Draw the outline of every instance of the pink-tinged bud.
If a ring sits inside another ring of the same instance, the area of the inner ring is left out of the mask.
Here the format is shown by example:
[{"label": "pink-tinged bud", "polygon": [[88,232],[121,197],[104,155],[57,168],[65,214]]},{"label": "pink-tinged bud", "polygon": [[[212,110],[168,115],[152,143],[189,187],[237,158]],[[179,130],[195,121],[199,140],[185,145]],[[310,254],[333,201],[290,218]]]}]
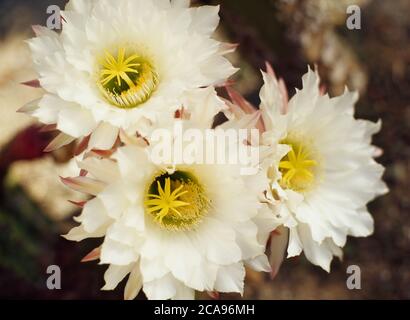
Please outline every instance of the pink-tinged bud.
[{"label": "pink-tinged bud", "polygon": [[80,208],[83,208],[86,203],[86,201],[76,202],[78,201],[68,200],[68,202]]},{"label": "pink-tinged bud", "polygon": [[325,95],[327,90],[327,89],[326,85],[322,84],[319,89],[319,92],[321,96]]},{"label": "pink-tinged bud", "polygon": [[240,107],[244,112],[249,114],[253,113],[257,111],[257,108],[255,107],[250,103],[240,94],[236,91],[230,87],[226,87],[228,94],[233,103]]},{"label": "pink-tinged bud", "polygon": [[239,93],[230,87],[226,87],[227,92],[231,99],[233,104],[229,103],[228,102],[228,106],[233,113],[237,118],[241,118],[240,111],[238,112],[237,107],[241,110],[246,114],[254,114],[256,115],[249,120],[253,121],[256,120],[251,127],[248,124],[247,128],[254,128],[258,129],[262,133],[266,130],[261,117],[259,110],[255,107],[249,102]]},{"label": "pink-tinged bud", "polygon": [[276,276],[284,259],[288,243],[289,235],[289,229],[282,226],[280,226],[272,232],[270,237],[269,244],[270,253],[269,258],[272,270],[270,276],[273,280]]},{"label": "pink-tinged bud", "polygon": [[215,300],[219,300],[220,296],[219,292],[215,292],[207,291],[207,293],[210,298]]},{"label": "pink-tinged bud", "polygon": [[51,124],[49,125],[43,125],[45,126],[41,127],[40,132],[52,132],[57,130],[57,125],[55,124]]},{"label": "pink-tinged bud", "polygon": [[234,52],[237,48],[240,45],[237,43],[221,43],[219,53],[224,55],[230,53]]},{"label": "pink-tinged bud", "polygon": [[215,85],[216,88],[225,88],[229,87],[234,86],[236,82],[234,80],[230,79],[229,79],[224,82],[220,84]]},{"label": "pink-tinged bud", "polygon": [[25,81],[27,82],[23,82],[20,84],[34,88],[41,88],[41,85],[39,80],[37,79],[33,79],[35,80]]},{"label": "pink-tinged bud", "polygon": [[266,71],[267,73],[275,78],[277,78],[273,68],[271,64],[270,63],[266,61],[265,63],[266,69]]},{"label": "pink-tinged bud", "polygon": [[282,115],[283,114],[287,114],[288,110],[289,95],[286,86],[285,81],[281,78],[278,79],[271,64],[269,62],[265,62],[267,74],[275,78],[278,83],[278,88],[282,97],[282,104],[280,110]]},{"label": "pink-tinged bud", "polygon": [[32,25],[32,27],[31,25],[32,29],[36,36],[41,36],[41,29],[44,27],[40,25]]},{"label": "pink-tinged bud", "polygon": [[94,249],[84,257],[81,261],[82,262],[89,262],[97,260],[100,258],[101,251],[101,247],[98,247]]},{"label": "pink-tinged bud", "polygon": [[85,177],[83,177],[79,176],[81,177],[71,178],[66,178],[60,177],[61,180],[65,185],[74,190],[77,191],[95,196],[101,192],[106,186],[104,183],[91,178]]},{"label": "pink-tinged bud", "polygon": [[80,141],[80,142],[75,149],[74,154],[76,156],[80,155],[83,152],[87,149],[90,138],[90,135],[88,135]]},{"label": "pink-tinged bud", "polygon": [[115,151],[114,149],[112,150],[99,150],[93,149],[85,155],[85,157],[94,156],[105,158],[109,158]]},{"label": "pink-tinged bud", "polygon": [[51,152],[69,144],[75,140],[76,139],[72,137],[63,133],[60,133],[50,142],[44,150],[44,152]]},{"label": "pink-tinged bud", "polygon": [[286,86],[286,85],[283,79],[279,79],[279,89],[282,95],[283,100],[282,111],[283,114],[287,114],[288,112],[288,107],[289,99],[288,92]]},{"label": "pink-tinged bud", "polygon": [[376,158],[382,156],[384,152],[383,149],[376,147],[374,148],[373,157],[375,157]]},{"label": "pink-tinged bud", "polygon": [[16,112],[21,113],[29,114],[30,115],[34,113],[34,111],[38,109],[38,104],[40,100],[41,99],[36,99],[27,103],[16,111]]}]

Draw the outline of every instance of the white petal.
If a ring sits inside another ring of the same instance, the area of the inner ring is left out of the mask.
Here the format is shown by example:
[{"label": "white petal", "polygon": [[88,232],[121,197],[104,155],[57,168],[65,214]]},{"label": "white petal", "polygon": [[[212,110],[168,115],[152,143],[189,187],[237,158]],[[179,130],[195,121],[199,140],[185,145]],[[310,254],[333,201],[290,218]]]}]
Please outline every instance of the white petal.
[{"label": "white petal", "polygon": [[[217,264],[224,265],[231,264],[237,262],[241,259],[242,254],[240,249],[235,240],[235,232],[222,224],[216,220],[208,218],[206,222],[206,227],[202,228],[201,234],[203,246],[206,251],[207,258],[211,261]],[[205,224],[204,220],[201,224]]]},{"label": "white petal", "polygon": [[195,298],[195,290],[192,289],[181,283],[180,283],[175,287],[177,288],[176,293],[172,298],[172,300],[194,300]]},{"label": "white petal", "polygon": [[304,202],[299,205],[296,212],[296,216],[298,220],[309,225],[312,237],[316,242],[321,243],[324,239],[330,235],[330,226],[327,222],[325,218],[324,220],[320,211],[320,207],[318,208],[316,202],[316,206],[306,202]]},{"label": "white petal", "polygon": [[194,123],[199,127],[208,129],[211,128],[214,121],[215,116],[225,108],[224,102],[218,97],[214,88],[212,87],[208,87],[195,90],[189,92],[184,95],[184,105],[188,110],[190,114],[190,121]]},{"label": "white petal", "polygon": [[106,226],[111,220],[106,211],[102,203],[98,198],[94,198],[86,203],[83,210],[81,215],[75,219],[79,222],[81,222],[86,232],[90,233],[94,232],[102,227]]},{"label": "white petal", "polygon": [[[31,101],[27,103],[17,110],[17,112],[24,113],[32,116],[39,107],[39,105],[41,98],[40,99],[36,99]],[[54,118],[57,119],[57,115],[55,115],[55,117],[52,116],[47,118],[51,118],[52,120],[48,120],[49,123],[45,123],[48,124],[55,123],[56,121],[55,119],[54,123],[53,120]]]},{"label": "white petal", "polygon": [[142,206],[137,205],[133,205],[128,207],[124,213],[124,215],[122,218],[122,222],[127,226],[132,228],[136,231],[143,232],[145,229],[145,212]]},{"label": "white petal", "polygon": [[148,160],[148,156],[146,150],[140,147],[132,146],[126,146],[118,149],[116,153],[112,157],[117,160],[122,177],[127,177],[127,179],[139,181],[137,180],[143,177],[147,171],[148,172],[152,173],[153,166]]},{"label": "white petal", "polygon": [[62,182],[67,186],[72,189],[80,192],[96,196],[97,195],[106,187],[106,184],[97,180],[91,178],[79,176],[80,177],[70,178],[61,178]]},{"label": "white petal", "polygon": [[304,253],[307,259],[314,264],[319,266],[325,270],[325,271],[330,272],[330,264],[332,260],[333,256],[331,251],[326,245],[326,243],[319,244],[313,240],[311,233],[308,226],[304,224],[300,224],[298,227],[299,234],[303,247]]},{"label": "white petal", "polygon": [[264,84],[260,91],[260,95],[261,103],[260,107],[263,112],[262,115],[264,122],[266,130],[272,130],[274,125],[279,119],[281,115],[284,111],[284,105],[283,107],[284,98],[280,89],[279,84],[276,78],[273,74],[262,72]]},{"label": "white petal", "polygon": [[125,277],[131,270],[135,265],[136,264],[132,264],[125,266],[119,266],[111,264],[106,271],[104,275],[105,284],[104,287],[100,290],[114,290],[117,286]]},{"label": "white petal", "polygon": [[76,139],[64,133],[60,133],[53,139],[45,149],[44,152],[49,152],[54,151],[60,148],[69,144],[75,140]]},{"label": "white petal", "polygon": [[137,249],[141,245],[142,241],[138,234],[134,229],[124,225],[122,221],[117,221],[110,226],[107,230],[106,234],[106,238],[128,246]]},{"label": "white petal", "polygon": [[203,6],[191,9],[192,15],[192,20],[191,27],[197,32],[206,34],[210,34],[217,28],[219,21],[218,11],[219,13],[219,6]]},{"label": "white petal", "polygon": [[214,283],[215,283],[218,270],[218,266],[215,264],[208,262],[210,261],[203,260],[198,266],[191,271],[189,280],[185,282],[192,288],[199,291],[213,291],[214,287]]},{"label": "white petal", "polygon": [[177,235],[171,235],[163,239],[163,249],[164,262],[166,266],[171,272],[175,278],[183,282],[188,283],[191,274],[194,269],[198,267],[201,262],[201,257],[199,253],[198,254],[198,249],[194,247],[192,240],[183,234]]},{"label": "white petal", "polygon": [[126,209],[129,204],[129,202],[126,196],[127,192],[125,186],[120,183],[115,183],[107,186],[103,191],[98,194],[98,198],[101,199],[108,213],[108,215],[114,219],[119,219]]},{"label": "white petal", "polygon": [[272,269],[272,274],[273,278],[277,274],[285,256],[285,252],[288,245],[289,235],[289,229],[281,226],[276,229],[271,235],[270,248],[270,256],[269,258]]},{"label": "white petal", "polygon": [[[232,75],[238,71],[238,69],[233,67],[229,61],[226,58],[219,56],[208,59],[204,64],[203,68],[201,68],[201,71],[209,80],[214,79],[221,79],[208,84],[218,84]],[[208,65],[213,65],[213,68],[209,68]]]},{"label": "white petal", "polygon": [[57,128],[58,129],[63,132],[74,137],[81,137],[90,134],[92,130],[96,127],[96,123],[91,113],[87,110],[73,103],[71,106],[62,110],[58,115]]},{"label": "white petal", "polygon": [[177,291],[176,285],[176,281],[170,273],[159,279],[148,282],[144,281],[143,290],[149,300],[165,300],[173,298],[176,295]]},{"label": "white petal", "polygon": [[242,259],[247,260],[255,257],[263,253],[265,250],[266,243],[264,244],[259,243],[257,236],[258,230],[255,224],[249,221],[246,223],[238,223],[234,225],[235,230],[237,234],[236,241],[241,249],[242,253]]},{"label": "white petal", "polygon": [[272,270],[268,259],[266,255],[264,254],[251,259],[246,261],[246,265],[250,267],[256,271],[265,272],[271,272]]},{"label": "white petal", "polygon": [[132,300],[136,298],[142,287],[142,279],[140,271],[138,267],[134,267],[130,274],[129,278],[125,287],[124,294],[124,299],[127,300]]},{"label": "white petal", "polygon": [[105,238],[101,251],[101,255],[100,260],[102,264],[114,264],[122,266],[125,266],[138,260],[138,255],[132,247],[128,246],[116,241],[112,240],[108,238]]},{"label": "white petal", "polygon": [[112,148],[118,137],[119,129],[113,126],[108,123],[102,122],[98,126],[95,130],[91,135],[89,143],[89,149],[108,150]]},{"label": "white petal", "polygon": [[366,237],[370,235],[374,232],[374,222],[373,218],[367,210],[366,208],[361,208],[363,209],[357,212],[355,222],[352,222],[350,228],[349,227],[350,235],[357,237]]},{"label": "white petal", "polygon": [[271,232],[280,224],[275,221],[275,216],[271,209],[266,206],[264,206],[258,211],[258,215],[254,218],[251,220],[256,224],[258,231],[258,239],[259,243],[266,246],[269,237]]},{"label": "white petal", "polygon": [[215,289],[216,291],[228,293],[229,292],[237,292],[243,294],[244,285],[245,269],[242,263],[238,263],[227,266],[223,266],[219,268],[217,278],[215,284]]},{"label": "white petal", "polygon": [[190,0],[172,0],[171,3],[171,4],[173,7],[184,8],[188,8],[190,4]]},{"label": "white petal", "polygon": [[300,255],[300,254],[302,251],[302,246],[301,242],[299,238],[298,232],[296,227],[292,227],[294,228],[290,228],[289,239],[289,243],[287,251],[288,255],[287,256],[288,258]]},{"label": "white petal", "polygon": [[95,0],[70,0],[67,4],[65,10],[72,10],[82,14],[86,15],[89,13],[91,13],[91,9],[93,6],[95,2]]},{"label": "white petal", "polygon": [[119,176],[119,172],[118,167],[115,162],[109,159],[99,159],[92,157],[90,157],[85,159],[78,163],[78,167],[90,173],[95,179],[108,183],[116,180]]},{"label": "white petal", "polygon": [[151,282],[151,281],[159,279],[163,277],[168,273],[169,273],[169,270],[161,260],[157,260],[153,259],[152,260],[144,258],[144,254],[141,254],[140,267],[142,276],[145,282]]},{"label": "white petal", "polygon": [[[33,116],[39,119],[39,121],[45,124],[56,124],[58,120],[59,114],[62,108],[66,106],[66,102],[62,101],[59,97],[49,94],[45,94],[42,99],[38,100],[38,108],[32,112]],[[30,105],[34,106],[36,101],[32,101],[27,107]]]},{"label": "white petal", "polygon": [[96,238],[103,237],[105,233],[105,229],[100,229],[92,233],[89,233],[85,231],[82,225],[80,225],[80,226],[72,228],[69,232],[68,234],[62,236],[65,238],[65,239],[78,242],[88,238]]}]

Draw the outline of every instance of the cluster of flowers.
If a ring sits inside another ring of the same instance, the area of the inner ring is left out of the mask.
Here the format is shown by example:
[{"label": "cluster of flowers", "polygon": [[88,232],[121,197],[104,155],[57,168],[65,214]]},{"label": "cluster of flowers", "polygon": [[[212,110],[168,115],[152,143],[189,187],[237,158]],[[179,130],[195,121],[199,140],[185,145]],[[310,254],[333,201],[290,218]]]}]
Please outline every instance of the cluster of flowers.
[{"label": "cluster of flowers", "polygon": [[[189,0],[71,0],[62,13],[63,27],[60,33],[38,26],[33,27],[36,35],[29,43],[41,86],[45,91],[44,97],[22,108],[48,127],[60,132],[46,150],[54,150],[74,141],[78,143],[77,157],[80,173],[78,177],[62,179],[65,184],[76,190],[90,195],[90,201],[78,203],[83,213],[74,219],[80,224],[64,236],[76,242],[88,238],[103,238],[102,244],[85,257],[84,261],[98,260],[109,266],[105,274],[105,290],[112,290],[128,275],[124,299],[134,299],[141,289],[149,299],[192,299],[196,291],[244,293],[245,267],[275,275],[285,255],[292,257],[303,253],[309,261],[329,271],[333,256],[341,257],[347,236],[364,237],[373,233],[373,220],[366,208],[367,202],[388,191],[381,179],[384,168],[373,160],[381,151],[370,144],[372,135],[380,130],[380,124],[354,118],[354,105],[359,95],[346,90],[340,97],[331,98],[320,89],[318,74],[310,69],[303,77],[303,88],[289,100],[283,80],[278,80],[270,66],[262,73],[264,84],[260,92],[261,105],[257,109],[228,86],[229,100],[218,97],[215,87],[226,84],[229,77],[237,71],[224,56],[235,49],[234,45],[218,42],[212,36],[219,22],[217,6],[190,7]],[[156,144],[150,136],[156,128],[171,127],[177,122],[186,128],[204,130],[257,128],[261,139],[238,142],[259,151],[258,171],[252,175],[241,175],[239,165],[218,163],[153,163],[148,151]],[[215,128],[214,117],[222,112],[228,120]]]}]

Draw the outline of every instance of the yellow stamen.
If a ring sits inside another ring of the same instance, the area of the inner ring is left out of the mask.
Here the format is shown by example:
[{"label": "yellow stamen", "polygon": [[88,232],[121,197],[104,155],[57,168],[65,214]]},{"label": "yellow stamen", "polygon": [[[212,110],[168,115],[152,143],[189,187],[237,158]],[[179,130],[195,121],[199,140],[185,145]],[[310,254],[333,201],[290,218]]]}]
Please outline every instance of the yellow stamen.
[{"label": "yellow stamen", "polygon": [[165,178],[165,189],[162,189],[161,185],[158,180],[157,183],[159,195],[153,194],[148,194],[148,198],[152,198],[153,199],[146,200],[145,203],[148,208],[148,212],[155,214],[155,219],[162,223],[163,218],[168,215],[169,211],[171,210],[177,214],[177,215],[182,216],[180,212],[176,208],[189,205],[189,203],[183,201],[177,200],[188,191],[180,191],[185,187],[182,185],[171,192],[171,182],[170,178]]},{"label": "yellow stamen", "polygon": [[283,143],[289,145],[291,149],[285,157],[280,161],[279,166],[282,176],[280,183],[282,187],[301,192],[307,191],[314,181],[315,175],[315,169],[314,167],[318,165],[317,161],[312,159],[312,154],[304,145],[297,143],[284,141]]},{"label": "yellow stamen", "polygon": [[103,57],[99,61],[98,82],[98,86],[103,95],[109,103],[121,108],[133,108],[144,102],[149,98],[156,88],[159,82],[159,78],[151,62],[147,58],[135,53],[127,54],[127,47],[120,46],[117,51],[116,55],[106,50]]},{"label": "yellow stamen", "polygon": [[187,229],[191,228],[199,222],[209,206],[209,201],[204,194],[203,190],[198,183],[191,175],[181,171],[176,171],[173,175],[161,174],[155,178],[149,189],[144,203],[146,208],[146,212],[153,216],[155,221],[162,227],[169,230],[174,230]]},{"label": "yellow stamen", "polygon": [[127,73],[133,73],[137,74],[140,72],[135,68],[141,65],[138,63],[131,63],[140,57],[136,54],[131,55],[128,59],[124,60],[125,54],[125,48],[121,48],[118,50],[118,54],[117,61],[107,50],[105,53],[105,61],[101,62],[105,69],[102,69],[100,73],[101,75],[101,81],[102,85],[107,85],[112,79],[116,78],[117,84],[120,87],[122,83],[122,80],[126,82],[130,88],[135,87],[135,85],[130,78]]}]

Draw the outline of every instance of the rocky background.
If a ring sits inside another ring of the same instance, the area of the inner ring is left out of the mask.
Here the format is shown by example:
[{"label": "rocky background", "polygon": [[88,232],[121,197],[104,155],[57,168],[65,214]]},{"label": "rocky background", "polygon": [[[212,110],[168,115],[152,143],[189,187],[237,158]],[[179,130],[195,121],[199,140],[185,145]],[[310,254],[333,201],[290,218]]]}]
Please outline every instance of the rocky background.
[{"label": "rocky background", "polygon": [[[377,225],[374,235],[365,239],[349,239],[345,249],[344,261],[333,261],[330,275],[309,263],[303,256],[285,261],[277,277],[272,281],[268,275],[248,272],[244,297],[248,299],[410,299],[410,218],[409,214],[410,166],[410,22],[410,0],[385,1],[381,0],[254,0],[197,0],[197,4],[221,4],[221,26],[217,37],[241,44],[231,59],[242,71],[235,76],[236,87],[257,105],[261,78],[258,70],[264,66],[265,61],[271,62],[278,76],[284,78],[291,93],[301,85],[301,76],[307,71],[307,64],[317,65],[325,86],[332,95],[341,94],[345,85],[360,92],[361,98],[357,106],[357,116],[375,121],[381,117],[384,129],[375,137],[375,143],[385,150],[379,160],[386,168],[385,178],[391,193],[369,204]],[[24,40],[32,36],[31,24],[45,24],[47,18],[46,9],[50,4],[64,5],[64,1],[50,0],[0,0],[0,260],[0,298],[25,299],[122,299],[123,284],[114,292],[102,292],[104,266],[78,262],[99,242],[87,241],[79,244],[69,242],[58,236],[71,228],[71,218],[76,209],[66,199],[80,200],[79,195],[73,193],[61,185],[57,176],[76,174],[75,166],[68,161],[72,150],[71,146],[52,154],[45,154],[41,152],[51,138],[50,133],[41,132],[35,122],[16,112],[19,107],[41,95],[41,91],[22,86],[20,82],[33,79],[35,75]],[[46,287],[47,265],[58,264],[62,270],[62,290],[49,291]],[[362,14],[362,30],[349,30],[346,26],[346,8],[350,4],[359,4]],[[361,268],[362,290],[348,290],[346,286],[346,270],[349,265],[357,265]],[[239,299],[239,295],[221,295],[222,299]]]}]

